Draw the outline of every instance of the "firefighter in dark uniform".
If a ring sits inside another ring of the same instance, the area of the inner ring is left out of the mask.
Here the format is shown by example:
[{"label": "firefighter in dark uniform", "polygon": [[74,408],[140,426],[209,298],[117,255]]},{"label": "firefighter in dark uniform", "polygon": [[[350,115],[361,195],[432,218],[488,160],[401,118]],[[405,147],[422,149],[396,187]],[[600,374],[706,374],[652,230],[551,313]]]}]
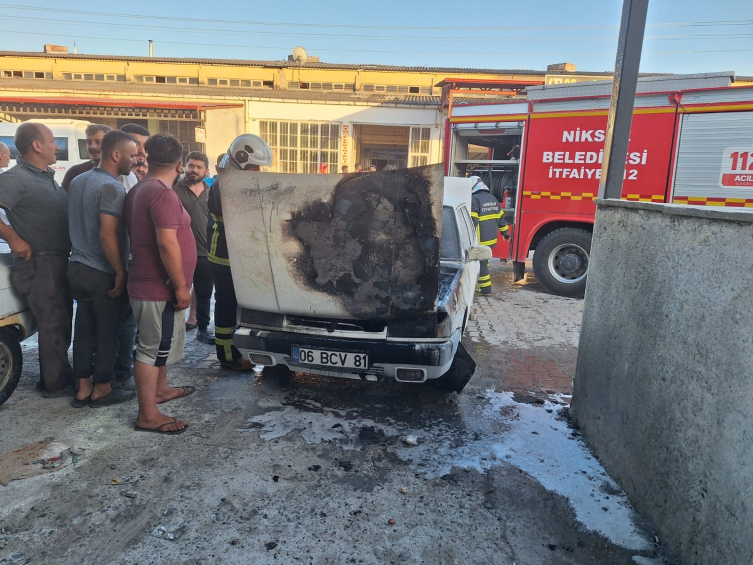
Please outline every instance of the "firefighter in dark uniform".
[{"label": "firefighter in dark uniform", "polygon": [[[474,183],[472,189],[472,197],[471,214],[479,244],[493,248],[498,243],[498,235],[500,232],[505,240],[509,242],[510,236],[509,227],[504,218],[504,213],[498,201],[485,184],[476,176],[469,177]],[[476,292],[483,295],[490,295],[492,283],[489,268],[489,260],[480,261],[480,269]]]},{"label": "firefighter in dark uniform", "polygon": [[[237,302],[231,272],[223,221],[220,194],[219,178],[211,185],[208,201],[209,214],[208,237],[209,244],[208,257],[215,286],[215,309],[214,313],[216,350],[221,366],[225,368],[243,371],[253,368],[253,364],[242,356],[240,352],[233,346],[233,335],[237,322]],[[273,159],[271,149],[261,137],[245,133],[234,140],[218,167],[231,169],[257,171],[263,166],[270,166]]]}]

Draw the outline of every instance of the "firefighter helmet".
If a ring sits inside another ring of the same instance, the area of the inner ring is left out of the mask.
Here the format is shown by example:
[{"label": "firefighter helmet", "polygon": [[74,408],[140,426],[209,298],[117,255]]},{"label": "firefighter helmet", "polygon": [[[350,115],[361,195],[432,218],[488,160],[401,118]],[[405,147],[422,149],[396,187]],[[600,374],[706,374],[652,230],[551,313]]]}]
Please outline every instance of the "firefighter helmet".
[{"label": "firefighter helmet", "polygon": [[220,163],[220,168],[227,168],[244,170],[247,165],[270,166],[273,161],[272,151],[269,146],[261,137],[251,134],[244,134],[237,137],[231,144],[227,153]]}]

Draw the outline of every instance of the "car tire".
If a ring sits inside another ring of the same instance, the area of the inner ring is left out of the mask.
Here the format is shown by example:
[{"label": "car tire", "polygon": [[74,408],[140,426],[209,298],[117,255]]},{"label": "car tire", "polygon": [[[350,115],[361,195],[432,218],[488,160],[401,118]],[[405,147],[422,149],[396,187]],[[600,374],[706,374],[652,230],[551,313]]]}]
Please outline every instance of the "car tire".
[{"label": "car tire", "polygon": [[441,391],[446,392],[455,392],[460,393],[472,378],[476,368],[476,363],[460,343],[450,368],[446,373],[437,379],[428,381],[432,386]]},{"label": "car tire", "polygon": [[8,399],[15,389],[20,379],[22,371],[23,361],[20,343],[17,332],[12,328],[2,328],[0,331],[0,406]]},{"label": "car tire", "polygon": [[534,272],[539,283],[550,293],[570,297],[583,297],[585,292],[590,256],[592,234],[586,230],[575,228],[561,228],[551,232],[540,241],[535,251],[533,261]]}]

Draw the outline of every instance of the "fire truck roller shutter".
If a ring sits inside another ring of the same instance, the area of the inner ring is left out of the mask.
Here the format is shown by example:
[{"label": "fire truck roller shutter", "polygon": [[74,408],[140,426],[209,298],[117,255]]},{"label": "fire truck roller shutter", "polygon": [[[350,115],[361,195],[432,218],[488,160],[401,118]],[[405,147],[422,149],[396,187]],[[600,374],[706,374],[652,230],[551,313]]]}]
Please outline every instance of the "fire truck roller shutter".
[{"label": "fire truck roller shutter", "polygon": [[535,250],[533,261],[534,271],[538,281],[546,290],[554,294],[572,297],[582,297],[585,291],[588,267],[589,265],[592,233],[586,230],[573,227],[567,227],[553,230],[541,240]]},{"label": "fire truck roller shutter", "polygon": [[517,171],[512,170],[508,170],[503,172],[484,172],[479,175],[482,180],[489,188],[491,192],[504,208],[504,191],[507,189],[514,194],[517,188]]}]

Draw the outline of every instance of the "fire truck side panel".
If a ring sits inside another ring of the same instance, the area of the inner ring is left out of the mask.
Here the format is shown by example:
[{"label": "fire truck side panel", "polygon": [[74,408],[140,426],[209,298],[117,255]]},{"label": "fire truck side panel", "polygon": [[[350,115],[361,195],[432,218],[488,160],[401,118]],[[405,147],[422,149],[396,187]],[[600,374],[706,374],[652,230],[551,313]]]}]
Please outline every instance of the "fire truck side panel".
[{"label": "fire truck side panel", "polygon": [[[571,112],[532,114],[527,138],[526,161],[522,184],[517,227],[516,261],[524,261],[536,232],[549,222],[593,223],[595,208],[593,201],[597,196],[601,171],[607,116],[603,111]],[[675,122],[675,108],[640,109],[634,116],[626,166],[623,199],[663,203],[665,197]]]},{"label": "fire truck side panel", "polygon": [[753,208],[753,111],[733,111],[708,113],[687,113],[682,116],[682,127],[680,132],[673,191],[673,203],[683,204],[748,208]]}]

